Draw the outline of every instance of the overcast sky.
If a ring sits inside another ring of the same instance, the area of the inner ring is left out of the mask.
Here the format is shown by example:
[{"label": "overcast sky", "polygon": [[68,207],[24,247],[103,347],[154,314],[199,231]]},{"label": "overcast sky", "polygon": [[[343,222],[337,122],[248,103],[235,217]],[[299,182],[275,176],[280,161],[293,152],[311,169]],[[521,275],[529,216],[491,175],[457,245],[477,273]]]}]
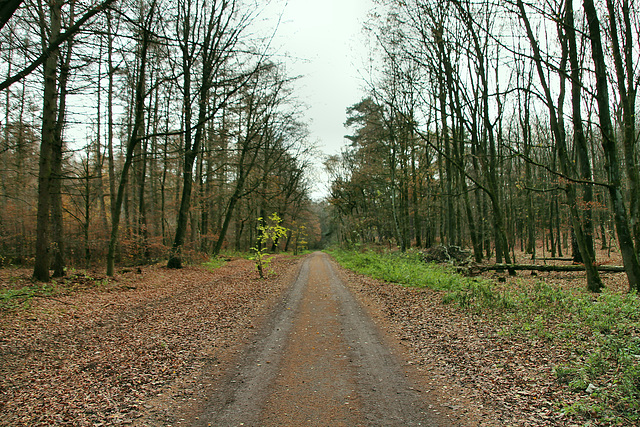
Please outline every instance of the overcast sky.
[{"label": "overcast sky", "polygon": [[362,28],[373,5],[371,0],[272,0],[268,13],[275,16],[282,12],[282,19],[273,44],[277,51],[279,58],[286,63],[289,75],[303,75],[302,79],[297,82],[296,91],[298,98],[309,106],[308,116],[312,142],[316,142],[325,154],[337,154],[343,144],[346,131],[343,125],[345,121],[345,109],[359,101],[364,94],[363,83],[359,70],[366,61],[367,53]]}]

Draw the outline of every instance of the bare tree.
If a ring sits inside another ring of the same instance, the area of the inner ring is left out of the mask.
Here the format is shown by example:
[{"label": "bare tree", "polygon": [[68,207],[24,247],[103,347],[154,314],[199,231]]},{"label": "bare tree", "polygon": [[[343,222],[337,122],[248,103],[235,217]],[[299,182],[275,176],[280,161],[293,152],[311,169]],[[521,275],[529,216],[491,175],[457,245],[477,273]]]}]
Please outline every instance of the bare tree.
[{"label": "bare tree", "polygon": [[[181,266],[180,251],[184,243],[191,201],[193,182],[193,170],[196,158],[201,149],[206,124],[239,88],[243,83],[241,78],[235,82],[236,87],[224,87],[224,79],[228,77],[227,69],[231,57],[236,53],[235,49],[242,31],[245,27],[247,17],[238,17],[238,6],[236,0],[221,0],[201,4],[197,1],[185,0],[178,4],[177,31],[181,54],[183,106],[185,127],[184,136],[184,157],[182,191],[180,206],[176,226],[176,233],[168,266],[177,268]],[[199,80],[196,87],[192,88],[196,63],[199,67]],[[194,96],[197,100],[197,115],[194,126],[193,110]]]},{"label": "bare tree", "polygon": [[[563,174],[568,177],[576,176],[567,147],[564,121],[562,109],[565,93],[565,80],[561,79],[559,98],[557,107],[552,97],[538,42],[534,34],[523,1],[518,0],[518,7],[520,11],[520,17],[525,27],[533,53],[533,59],[543,91],[549,114],[550,126],[553,133],[561,169]],[[577,207],[577,198],[575,186],[570,182],[565,188],[571,213],[573,229],[582,258],[584,262],[587,274],[587,283],[590,291],[599,292],[603,285],[596,267],[593,252],[589,247]],[[562,23],[558,25],[563,43],[562,55],[559,68],[560,72],[565,72],[569,53]]]},{"label": "bare tree", "polygon": [[602,42],[600,21],[593,0],[583,0],[583,6],[588,24],[591,43],[592,58],[595,67],[596,97],[599,113],[599,121],[602,140],[602,146],[606,160],[606,169],[608,181],[608,190],[611,201],[618,239],[630,288],[635,289],[640,289],[640,265],[633,239],[632,230],[629,224],[626,204],[622,184],[621,164],[618,155],[618,148],[612,123],[609,96],[607,69]]},{"label": "bare tree", "polygon": [[[40,150],[39,173],[36,254],[33,277],[37,280],[49,282],[50,253],[49,236],[50,222],[49,218],[51,205],[51,189],[53,178],[53,152],[55,143],[56,117],[58,109],[57,71],[59,54],[57,48],[52,50],[45,61],[43,70],[44,80],[42,123],[42,136]],[[61,18],[62,0],[50,1],[48,13],[50,18],[49,26],[45,24],[45,9],[40,7],[41,15],[42,50],[48,51],[52,42],[59,37],[61,26]]]},{"label": "bare tree", "polygon": [[213,249],[213,254],[217,255],[221,250],[238,202],[244,197],[254,191],[259,182],[247,188],[248,180],[258,164],[259,156],[272,141],[270,132],[277,121],[278,110],[283,101],[287,81],[281,77],[276,64],[268,63],[260,68],[260,72],[253,74],[247,85],[242,88],[236,113],[238,117],[237,122],[238,127],[233,166],[235,176],[230,196],[224,210],[222,225],[216,242]]},{"label": "bare tree", "polygon": [[107,275],[112,276],[114,273],[115,257],[120,221],[120,215],[124,199],[124,194],[127,186],[129,170],[133,160],[133,154],[141,139],[140,134],[144,127],[144,121],[145,101],[147,93],[147,63],[149,47],[152,41],[151,32],[156,22],[156,1],[152,0],[149,6],[141,2],[139,13],[140,32],[138,64],[136,72],[136,85],[134,93],[134,121],[128,138],[123,166],[116,197],[112,220],[111,233],[107,258]]}]

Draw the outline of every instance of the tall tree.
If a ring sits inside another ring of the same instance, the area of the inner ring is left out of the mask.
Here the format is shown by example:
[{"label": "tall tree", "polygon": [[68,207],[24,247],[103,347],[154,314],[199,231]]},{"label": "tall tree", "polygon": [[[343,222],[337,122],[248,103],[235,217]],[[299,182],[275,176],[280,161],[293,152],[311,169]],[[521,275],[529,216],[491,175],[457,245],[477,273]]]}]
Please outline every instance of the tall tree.
[{"label": "tall tree", "polygon": [[[565,127],[561,107],[564,101],[565,91],[565,84],[563,79],[560,86],[560,93],[557,107],[552,97],[538,42],[533,32],[523,1],[518,0],[518,8],[530,42],[533,53],[533,58],[545,99],[549,114],[551,128],[554,138],[562,172],[567,177],[572,178],[576,175],[567,149]],[[592,253],[588,246],[582,222],[578,211],[576,190],[574,183],[569,183],[565,188],[570,208],[573,227],[579,249],[586,268],[588,288],[594,292],[599,292],[603,286]],[[566,64],[569,54],[564,30],[560,23],[558,27],[563,46],[559,69],[563,74],[566,70]]]},{"label": "tall tree", "polygon": [[[176,226],[176,232],[168,267],[181,268],[180,254],[185,238],[191,201],[193,184],[193,170],[196,158],[201,149],[207,123],[239,88],[241,79],[235,88],[221,88],[223,79],[227,77],[227,67],[230,59],[234,54],[240,35],[246,24],[247,17],[238,17],[238,3],[234,0],[215,0],[210,3],[199,4],[199,1],[185,0],[178,3],[178,35],[181,53],[183,82],[182,89],[185,130],[184,135],[184,157],[182,191],[180,206]],[[199,65],[199,83],[196,89],[192,88],[196,65]],[[197,98],[197,117],[194,125],[193,92]]]},{"label": "tall tree", "polygon": [[617,6],[613,0],[606,0],[609,19],[609,30],[611,45],[610,51],[613,58],[618,93],[622,111],[622,120],[623,146],[629,193],[629,219],[635,247],[640,247],[640,167],[638,161],[638,136],[636,130],[636,109],[637,89],[640,82],[640,75],[636,76],[637,51],[633,52],[639,41],[633,39],[633,28],[631,20],[631,10],[629,0],[623,0]]},{"label": "tall tree", "polygon": [[238,105],[236,112],[238,116],[237,125],[237,140],[235,144],[234,179],[230,196],[224,210],[223,219],[217,240],[213,249],[213,254],[217,255],[221,250],[238,202],[256,188],[247,188],[248,179],[258,165],[259,155],[269,141],[269,130],[276,120],[278,109],[282,104],[287,82],[280,74],[277,65],[269,62],[259,67],[257,72],[252,73],[247,83],[240,87]]},{"label": "tall tree", "polygon": [[598,113],[603,149],[606,161],[605,165],[608,181],[608,190],[614,217],[619,244],[630,288],[635,289],[640,289],[640,265],[637,252],[634,244],[632,232],[629,222],[622,182],[621,165],[618,155],[618,147],[612,122],[609,95],[607,68],[602,41],[600,20],[593,0],[583,0],[583,6],[586,18],[588,23],[592,57],[595,68],[596,100],[598,107]]},{"label": "tall tree", "polygon": [[[63,140],[63,133],[66,122],[67,87],[70,76],[71,61],[73,48],[73,38],[69,38],[66,43],[66,48],[62,57],[59,79],[57,118],[54,130],[54,143],[52,151],[52,158],[51,209],[51,218],[53,242],[53,277],[63,277],[65,273],[65,242],[63,218],[62,184],[64,179],[62,166],[64,145]],[[75,18],[75,0],[71,0],[67,26],[72,26]]]},{"label": "tall tree", "polygon": [[[593,190],[593,184],[589,183],[593,180],[590,160],[588,143],[585,133],[582,115],[582,92],[581,65],[579,61],[576,34],[576,24],[574,16],[574,9],[573,0],[566,0],[565,11],[565,34],[568,51],[570,70],[572,116],[574,147],[576,154],[579,171],[579,177],[584,180],[582,202],[584,235],[587,248],[595,260],[593,236],[592,206],[594,201]],[[579,259],[573,259],[582,262],[581,255]]]},{"label": "tall tree", "polygon": [[[57,47],[48,56],[43,68],[44,81],[40,154],[39,167],[38,202],[36,242],[36,253],[33,278],[40,281],[49,281],[50,275],[50,245],[49,236],[52,182],[54,178],[52,164],[54,153],[56,125],[56,117],[58,110],[58,93],[57,82],[59,53]],[[62,0],[52,0],[47,11],[40,5],[40,28],[42,41],[41,46],[43,52],[48,51],[51,43],[59,37],[61,26],[61,20]],[[45,22],[45,13],[48,13],[50,20],[48,26]]]},{"label": "tall tree", "polygon": [[111,224],[111,233],[107,258],[107,275],[111,277],[114,273],[116,248],[117,246],[121,212],[128,181],[129,170],[133,161],[133,154],[141,139],[140,134],[144,128],[144,121],[145,101],[147,93],[147,64],[149,47],[152,41],[152,29],[156,22],[156,1],[152,0],[148,5],[143,2],[139,5],[139,38],[138,42],[139,50],[138,64],[135,77],[136,81],[133,104],[133,124],[128,138],[123,166],[120,177]]}]

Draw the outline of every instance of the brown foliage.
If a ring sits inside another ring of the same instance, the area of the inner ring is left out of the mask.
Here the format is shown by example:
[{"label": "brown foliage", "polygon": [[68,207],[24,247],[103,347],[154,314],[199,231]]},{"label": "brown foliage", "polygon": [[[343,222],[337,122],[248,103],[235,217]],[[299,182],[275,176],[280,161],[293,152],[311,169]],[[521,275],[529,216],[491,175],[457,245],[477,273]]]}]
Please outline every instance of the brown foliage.
[{"label": "brown foliage", "polygon": [[[238,259],[214,271],[195,266],[173,271],[156,265],[123,272],[110,279],[80,275],[71,276],[56,299],[40,298],[33,301],[31,309],[3,312],[0,328],[0,425],[23,426],[46,425],[121,425],[145,420],[153,425],[173,417],[149,402],[161,395],[174,400],[171,407],[178,407],[185,393],[182,389],[181,397],[173,395],[176,383],[198,373],[206,365],[212,370],[221,350],[234,345],[246,335],[256,317],[280,292],[287,281],[281,278],[294,261],[280,257],[272,264],[278,276],[259,281],[250,261]],[[3,287],[9,286],[6,280],[10,273],[15,276],[17,271],[4,270]],[[26,282],[30,272],[24,271]]]}]

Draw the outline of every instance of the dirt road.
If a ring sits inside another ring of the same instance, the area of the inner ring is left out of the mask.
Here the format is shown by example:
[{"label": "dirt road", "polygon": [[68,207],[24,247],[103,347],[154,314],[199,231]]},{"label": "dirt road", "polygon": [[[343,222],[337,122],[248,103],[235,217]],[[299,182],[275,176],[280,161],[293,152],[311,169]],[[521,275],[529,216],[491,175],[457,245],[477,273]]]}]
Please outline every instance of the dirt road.
[{"label": "dirt road", "polygon": [[386,346],[384,337],[335,272],[326,254],[316,252],[305,260],[295,281],[284,298],[246,349],[233,370],[227,373],[226,378],[196,422],[197,426],[298,426],[302,425],[323,426],[383,426],[444,425],[435,413],[429,411],[428,405],[418,388],[413,386],[397,356]]}]

